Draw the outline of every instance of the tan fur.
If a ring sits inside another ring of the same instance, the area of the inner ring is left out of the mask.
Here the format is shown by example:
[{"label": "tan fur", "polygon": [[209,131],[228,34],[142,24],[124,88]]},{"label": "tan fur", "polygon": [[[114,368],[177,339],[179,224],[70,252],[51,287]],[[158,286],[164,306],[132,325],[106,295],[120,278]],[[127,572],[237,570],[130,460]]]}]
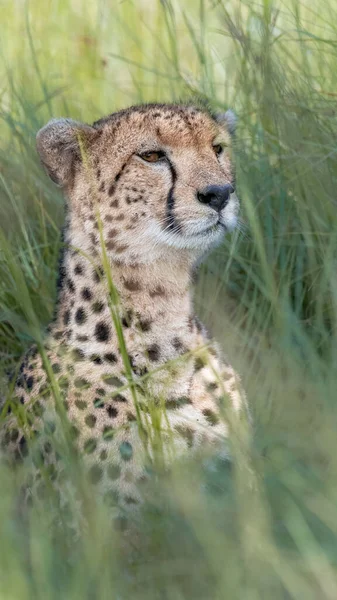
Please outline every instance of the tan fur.
[{"label": "tan fur", "polygon": [[[197,200],[196,194],[208,185],[226,185],[233,177],[228,148],[217,158],[212,145],[220,141],[230,145],[230,136],[225,120],[218,121],[205,112],[191,106],[151,105],[127,109],[89,126],[67,120],[50,122],[38,135],[38,148],[43,162],[54,181],[63,186],[68,199],[68,212],[66,235],[67,248],[61,269],[62,281],[56,317],[46,341],[46,352],[64,399],[76,446],[84,457],[92,482],[100,484],[107,499],[122,506],[137,504],[141,499],[141,487],[146,463],[154,457],[155,437],[151,432],[153,420],[161,417],[161,439],[164,444],[164,459],[198,445],[221,446],[228,433],[220,407],[229,402],[239,411],[244,397],[236,373],[218,354],[193,313],[190,290],[191,275],[197,261],[223,238],[224,228],[232,229],[235,225],[239,202],[234,193],[221,213],[222,226],[216,224],[217,214],[213,209]],[[16,397],[25,405],[30,422],[25,425],[11,414],[4,432],[6,450],[20,457],[31,428],[36,429],[45,465],[53,471],[54,458],[48,458],[48,430],[44,423],[52,423],[51,437],[56,439],[63,426],[55,408],[53,396],[40,354],[26,357],[16,389]],[[134,387],[132,392],[112,318],[114,312],[121,321]],[[159,148],[166,152],[170,163],[146,163],[139,155]],[[118,306],[109,300],[109,274],[104,269],[103,239],[112,281],[119,297]],[[173,196],[173,208],[167,205]],[[57,465],[56,476],[63,470]]]}]

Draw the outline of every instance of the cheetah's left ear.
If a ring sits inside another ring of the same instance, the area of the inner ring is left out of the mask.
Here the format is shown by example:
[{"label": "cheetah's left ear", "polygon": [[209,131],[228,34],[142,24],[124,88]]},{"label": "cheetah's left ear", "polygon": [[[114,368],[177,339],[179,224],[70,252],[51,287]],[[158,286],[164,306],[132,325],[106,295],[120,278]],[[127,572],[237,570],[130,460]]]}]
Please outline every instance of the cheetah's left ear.
[{"label": "cheetah's left ear", "polygon": [[237,122],[237,118],[234,112],[230,109],[223,113],[218,113],[215,118],[218,123],[223,124],[225,125],[228,131],[231,135],[235,134]]}]

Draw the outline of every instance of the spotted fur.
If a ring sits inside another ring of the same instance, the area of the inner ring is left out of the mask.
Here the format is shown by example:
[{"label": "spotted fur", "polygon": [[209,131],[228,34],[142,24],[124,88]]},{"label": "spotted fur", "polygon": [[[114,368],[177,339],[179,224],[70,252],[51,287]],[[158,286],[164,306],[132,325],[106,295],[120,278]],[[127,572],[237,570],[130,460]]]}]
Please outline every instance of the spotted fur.
[{"label": "spotted fur", "polygon": [[[66,249],[60,266],[57,314],[44,345],[53,376],[48,375],[40,354],[33,348],[23,362],[15,391],[16,403],[24,405],[26,418],[21,422],[16,411],[8,416],[2,439],[8,455],[22,460],[33,447],[37,482],[41,463],[52,481],[58,481],[63,470],[53,445],[62,439],[65,423],[70,423],[70,437],[82,456],[92,485],[99,485],[105,498],[111,504],[134,508],[142,499],[141,484],[146,473],[146,465],[154,457],[151,430],[153,419],[161,419],[161,437],[164,446],[179,454],[198,446],[221,447],[229,432],[221,408],[232,407],[239,412],[244,398],[238,377],[231,366],[219,356],[193,312],[190,289],[191,276],[196,264],[205,253],[221,241],[226,230],[232,230],[236,223],[239,202],[234,192],[219,214],[212,208],[199,202],[197,194],[209,185],[223,185],[234,182],[229,150],[233,119],[215,117],[193,106],[171,105],[147,105],[133,107],[111,115],[89,126],[66,119],[52,120],[37,134],[37,147],[44,165],[54,182],[63,187],[68,201],[68,214],[65,236]],[[158,151],[165,153],[163,160],[153,163],[145,162],[143,154]],[[121,325],[127,356],[123,356],[115,327],[116,319]],[[224,144],[224,151],[217,157],[213,147],[216,142]],[[58,391],[58,406],[55,402],[55,383]],[[171,450],[164,450],[164,459],[169,458]]]}]

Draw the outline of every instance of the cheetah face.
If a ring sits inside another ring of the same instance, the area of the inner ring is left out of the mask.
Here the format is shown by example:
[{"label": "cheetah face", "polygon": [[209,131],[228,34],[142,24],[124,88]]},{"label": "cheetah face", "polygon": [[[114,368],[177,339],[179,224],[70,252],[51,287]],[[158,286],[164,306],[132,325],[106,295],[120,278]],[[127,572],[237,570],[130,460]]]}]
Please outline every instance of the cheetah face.
[{"label": "cheetah face", "polygon": [[167,105],[145,105],[121,111],[97,122],[91,127],[68,120],[52,121],[38,133],[37,142],[40,155],[53,180],[65,187],[70,200],[72,215],[76,214],[93,246],[98,244],[96,217],[100,215],[106,247],[112,258],[127,261],[147,261],[170,248],[187,249],[198,255],[221,242],[225,232],[233,230],[236,224],[239,204],[235,191],[230,151],[233,122],[231,112],[215,119],[208,113],[191,106]]}]

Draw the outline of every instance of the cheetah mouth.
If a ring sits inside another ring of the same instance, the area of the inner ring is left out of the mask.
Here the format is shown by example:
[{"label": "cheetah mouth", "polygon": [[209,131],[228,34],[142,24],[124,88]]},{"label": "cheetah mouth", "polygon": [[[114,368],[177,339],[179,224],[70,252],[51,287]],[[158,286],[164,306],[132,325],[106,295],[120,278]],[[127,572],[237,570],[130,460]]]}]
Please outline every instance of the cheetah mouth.
[{"label": "cheetah mouth", "polygon": [[221,221],[219,219],[217,222],[212,225],[205,228],[198,232],[197,235],[208,235],[213,233],[217,233],[222,230],[225,232],[227,228],[225,224]]}]

